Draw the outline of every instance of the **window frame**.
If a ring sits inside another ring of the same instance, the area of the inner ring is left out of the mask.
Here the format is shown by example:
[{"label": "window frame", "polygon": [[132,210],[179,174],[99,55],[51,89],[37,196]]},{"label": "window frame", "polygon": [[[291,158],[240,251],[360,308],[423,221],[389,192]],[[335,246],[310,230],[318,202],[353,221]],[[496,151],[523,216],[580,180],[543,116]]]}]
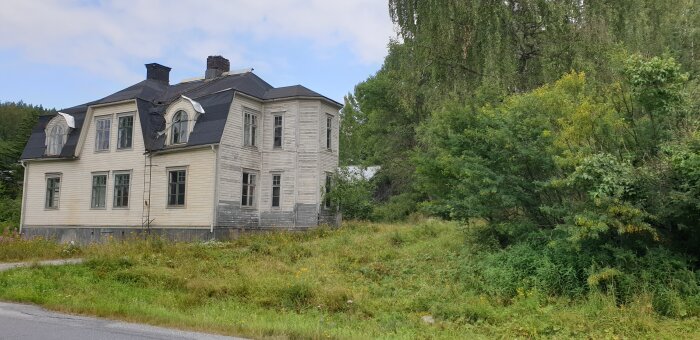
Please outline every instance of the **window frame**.
[{"label": "window frame", "polygon": [[331,198],[329,194],[332,188],[332,173],[328,172],[325,172],[325,179],[324,188],[323,193],[324,191],[323,204],[323,208],[327,210],[331,209],[332,205]]},{"label": "window frame", "polygon": [[330,114],[326,113],[326,150],[331,151],[333,150],[332,146],[332,140],[333,120],[333,116]]},{"label": "window frame", "polygon": [[[271,173],[271,191],[270,202],[271,208],[277,209],[281,207],[282,199],[282,173]],[[277,198],[277,205],[275,205],[275,189],[278,189]],[[275,185],[275,178],[278,177],[278,181]]]},{"label": "window frame", "polygon": [[[257,207],[257,200],[256,202],[257,195],[256,191],[257,185],[258,172],[253,170],[248,170],[244,169],[242,172],[241,183],[241,208],[252,209]],[[250,179],[251,174],[253,177],[252,185]],[[246,183],[246,174],[247,176],[248,180]],[[250,188],[252,186],[252,196]]]},{"label": "window frame", "polygon": [[[166,194],[166,208],[170,208],[179,209],[186,208],[187,204],[188,180],[188,166],[179,166],[177,167],[170,167],[166,168],[167,185]],[[183,200],[183,204],[170,204],[171,188],[171,172],[185,172],[184,185]]]},{"label": "window frame", "polygon": [[[95,136],[94,151],[98,153],[105,152],[109,152],[111,148],[111,129],[112,115],[103,115],[99,116],[96,116],[94,120],[95,124]],[[100,136],[101,136],[100,132],[105,133],[105,130],[107,135],[106,138],[106,149],[99,148],[99,141],[101,141]],[[108,122],[106,130],[104,127],[100,128],[99,123],[100,121],[104,121]]]},{"label": "window frame", "polygon": [[[113,200],[112,209],[126,210],[130,208],[131,199],[132,197],[131,192],[132,194],[131,186],[133,182],[132,179],[132,171],[128,170],[122,171],[113,171],[113,192],[112,196]],[[126,192],[127,203],[125,206],[121,205],[118,206],[117,203],[118,203],[117,176],[121,176],[123,175],[128,175],[128,182],[126,186],[127,191]]]},{"label": "window frame", "polygon": [[[99,172],[91,172],[90,203],[90,209],[95,210],[107,210],[107,202],[109,183],[109,171],[101,171]],[[100,207],[95,205],[95,177],[99,176],[103,176],[105,178],[104,189],[103,195],[104,205]]]},{"label": "window frame", "polygon": [[[52,126],[49,133],[47,137],[47,141],[46,150],[45,154],[51,156],[56,156],[60,155],[67,139],[66,137],[67,135],[67,127],[62,124],[58,123]],[[52,148],[56,148],[55,152],[50,152]],[[55,135],[54,130],[58,129],[59,131]]]},{"label": "window frame", "polygon": [[[117,115],[117,122],[116,149],[117,151],[132,150],[134,142],[133,134],[134,136],[134,131],[135,113],[124,113]],[[129,142],[129,147],[121,147],[121,132],[124,127],[121,126],[121,121],[126,118],[131,118],[131,126],[129,127],[130,131]]]},{"label": "window frame", "polygon": [[[243,126],[244,130],[243,139],[243,146],[250,147],[257,147],[258,120],[260,115],[258,111],[245,107],[243,109]],[[250,120],[247,118],[250,117]]]},{"label": "window frame", "polygon": [[[44,210],[58,210],[60,207],[60,201],[62,181],[62,173],[45,173],[45,201]],[[49,184],[49,180],[53,180],[58,179],[58,188],[52,187],[54,192],[51,196],[51,201],[49,201],[49,191],[50,189]],[[49,205],[49,203],[50,202],[53,204]]]},{"label": "window frame", "polygon": [[[170,129],[170,136],[169,140],[171,145],[175,145],[186,144],[189,140],[189,115],[186,110],[179,109],[175,112],[172,117]],[[180,137],[184,136],[184,140],[178,139],[178,141],[175,140],[175,130],[176,126],[179,127],[181,133],[177,136]],[[181,120],[175,121],[176,117],[182,117],[184,114],[185,120]]]},{"label": "window frame", "polygon": [[[272,145],[273,149],[282,149],[284,140],[284,119],[282,114],[277,113],[273,115],[273,141]],[[279,117],[279,126],[277,120]],[[279,130],[279,136],[277,135]],[[277,141],[279,140],[279,146]]]}]

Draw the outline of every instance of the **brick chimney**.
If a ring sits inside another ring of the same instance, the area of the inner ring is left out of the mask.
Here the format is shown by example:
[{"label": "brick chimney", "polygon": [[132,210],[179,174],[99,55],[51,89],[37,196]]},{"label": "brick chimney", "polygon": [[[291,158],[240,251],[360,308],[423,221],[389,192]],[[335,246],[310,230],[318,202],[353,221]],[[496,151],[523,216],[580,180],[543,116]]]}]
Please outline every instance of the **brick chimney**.
[{"label": "brick chimney", "polygon": [[230,72],[230,61],[222,56],[207,56],[207,68],[205,74],[205,79],[211,79],[220,76],[225,72]]},{"label": "brick chimney", "polygon": [[157,63],[150,63],[145,65],[147,69],[147,79],[151,80],[155,80],[163,82],[169,85],[169,73],[171,68],[161,65]]}]

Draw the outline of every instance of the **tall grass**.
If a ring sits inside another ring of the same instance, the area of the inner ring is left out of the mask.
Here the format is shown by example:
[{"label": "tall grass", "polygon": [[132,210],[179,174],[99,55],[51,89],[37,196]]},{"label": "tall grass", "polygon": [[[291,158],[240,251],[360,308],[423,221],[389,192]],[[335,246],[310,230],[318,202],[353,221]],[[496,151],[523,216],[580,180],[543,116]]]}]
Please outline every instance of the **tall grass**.
[{"label": "tall grass", "polygon": [[[338,229],[321,228],[305,233],[277,233],[245,236],[233,242],[167,243],[156,239],[109,243],[84,249],[85,263],[71,266],[20,269],[0,274],[0,298],[37,303],[55,309],[169,326],[254,337],[321,338],[433,338],[556,337],[560,338],[607,337],[694,337],[700,324],[696,314],[667,318],[659,316],[653,294],[638,294],[622,305],[606,292],[593,291],[575,298],[547,293],[534,286],[515,283],[514,291],[504,295],[492,289],[494,285],[502,285],[505,279],[483,283],[484,272],[464,265],[471,262],[486,263],[479,244],[468,243],[463,229],[455,224],[424,220],[413,225],[349,223]],[[430,315],[435,323],[424,322],[422,317]]]},{"label": "tall grass", "polygon": [[21,238],[18,232],[14,230],[6,229],[0,233],[0,262],[8,262],[38,260],[71,257],[80,255],[80,248],[70,245],[60,245],[53,240],[49,240],[42,238],[36,238],[29,240]]}]

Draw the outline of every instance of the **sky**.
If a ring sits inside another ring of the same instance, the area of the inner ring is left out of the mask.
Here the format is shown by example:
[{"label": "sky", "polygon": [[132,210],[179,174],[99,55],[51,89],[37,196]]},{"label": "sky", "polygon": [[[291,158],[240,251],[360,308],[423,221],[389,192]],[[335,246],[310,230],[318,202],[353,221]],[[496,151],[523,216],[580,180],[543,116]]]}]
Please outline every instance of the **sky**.
[{"label": "sky", "polygon": [[254,67],[254,73],[276,87],[300,84],[342,103],[344,95],[353,91],[354,86],[373,74],[380,68],[387,51],[387,43],[396,35],[389,16],[387,2],[380,0],[141,0],[23,0],[3,2],[0,12],[0,101],[19,101],[56,109],[66,108],[101,98],[145,79],[146,71],[144,64],[155,62],[171,67],[170,82],[176,83],[184,79],[203,76],[206,68],[206,56],[221,55],[230,60],[232,70]]}]

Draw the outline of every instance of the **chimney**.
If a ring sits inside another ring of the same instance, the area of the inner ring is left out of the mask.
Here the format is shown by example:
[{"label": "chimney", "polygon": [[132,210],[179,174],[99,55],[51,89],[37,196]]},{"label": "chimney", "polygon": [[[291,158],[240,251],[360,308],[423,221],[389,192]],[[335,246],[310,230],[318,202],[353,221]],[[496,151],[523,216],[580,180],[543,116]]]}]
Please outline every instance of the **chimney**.
[{"label": "chimney", "polygon": [[230,65],[229,60],[221,56],[207,56],[207,68],[205,74],[205,79],[210,79],[215,78],[221,75],[225,72],[230,72]]},{"label": "chimney", "polygon": [[155,63],[145,64],[147,71],[147,79],[151,80],[155,80],[163,82],[169,85],[169,73],[172,68]]}]

